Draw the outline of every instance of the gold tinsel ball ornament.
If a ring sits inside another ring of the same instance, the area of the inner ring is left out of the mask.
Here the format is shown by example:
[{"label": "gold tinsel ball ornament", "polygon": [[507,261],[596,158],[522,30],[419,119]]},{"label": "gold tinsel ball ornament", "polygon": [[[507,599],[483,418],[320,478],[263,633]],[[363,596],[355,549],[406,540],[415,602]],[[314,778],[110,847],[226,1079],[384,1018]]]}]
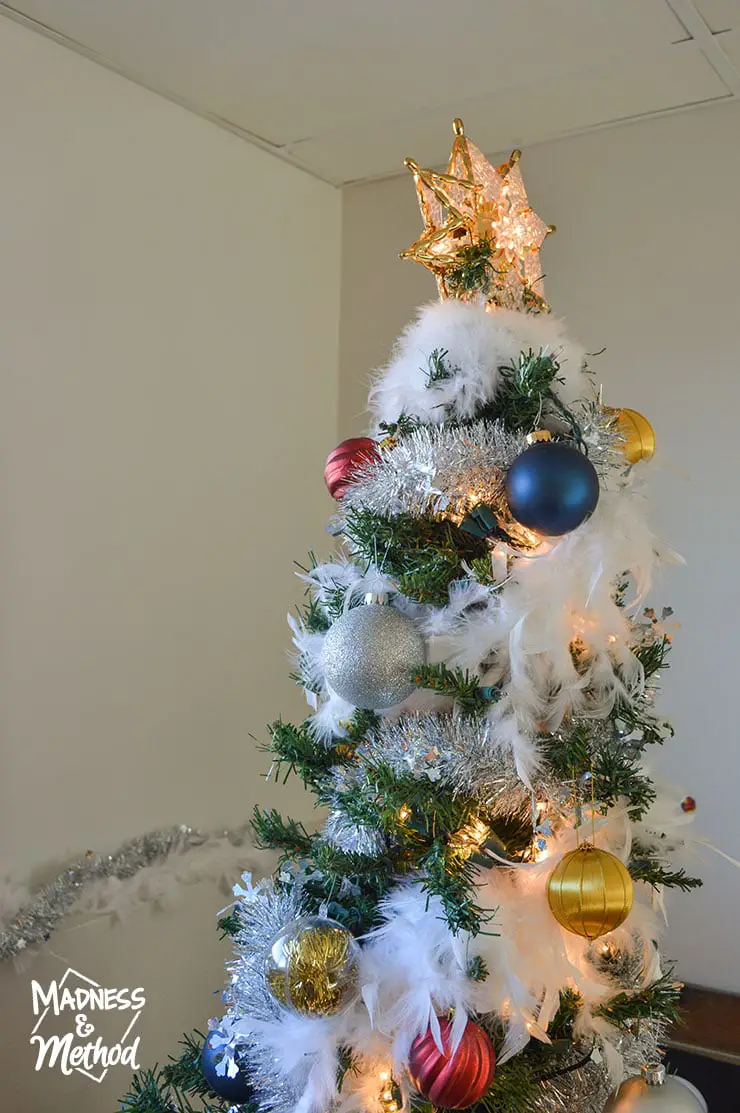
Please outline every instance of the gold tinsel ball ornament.
[{"label": "gold tinsel ball ornament", "polygon": [[355,1000],[358,991],[357,984],[359,947],[351,933],[339,923],[331,919],[318,917],[302,917],[286,925],[272,941],[265,963],[265,976],[267,985],[272,995],[279,1004],[290,1011],[307,1016],[332,1016],[344,1010]]},{"label": "gold tinsel ball ornament", "polygon": [[635,464],[641,461],[648,461],[654,456],[656,441],[654,429],[646,417],[636,410],[625,408],[615,408],[607,407],[607,412],[614,416],[614,422],[623,439],[621,450],[630,464]]},{"label": "gold tinsel ball ornament", "polygon": [[667,1076],[663,1064],[642,1068],[641,1076],[632,1077],[623,1082],[616,1093],[609,1101],[604,1109],[604,1113],[707,1113],[707,1104],[700,1092],[690,1083],[677,1076]]},{"label": "gold tinsel ball ornament", "polygon": [[565,855],[550,875],[547,885],[547,896],[551,911],[560,925],[570,932],[592,940],[606,934],[621,925],[630,913],[634,898],[634,887],[629,872],[619,859],[609,852],[584,843],[575,850]]}]

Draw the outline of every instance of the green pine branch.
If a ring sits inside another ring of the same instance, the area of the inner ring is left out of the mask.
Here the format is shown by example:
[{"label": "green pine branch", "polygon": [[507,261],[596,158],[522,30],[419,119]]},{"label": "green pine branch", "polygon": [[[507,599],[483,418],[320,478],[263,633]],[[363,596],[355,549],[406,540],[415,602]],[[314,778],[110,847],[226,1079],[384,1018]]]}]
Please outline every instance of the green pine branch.
[{"label": "green pine branch", "polygon": [[648,641],[633,647],[632,651],[642,665],[646,680],[660,670],[670,668],[667,658],[671,650],[671,642],[665,634],[663,637]]},{"label": "green pine branch", "polygon": [[427,379],[427,388],[431,388],[441,382],[449,381],[454,375],[456,369],[450,368],[447,362],[448,351],[444,349],[434,349],[428,358],[427,363],[427,368],[421,368]]},{"label": "green pine branch", "polygon": [[421,688],[432,690],[439,694],[454,699],[460,709],[469,714],[475,714],[487,710],[495,698],[495,689],[489,688],[483,689],[480,685],[480,677],[460,668],[451,670],[443,664],[422,666],[413,676],[414,683]]},{"label": "green pine branch", "polygon": [[[183,1050],[178,1058],[170,1057],[170,1062],[161,1067],[139,1072],[132,1077],[130,1088],[121,1100],[120,1113],[221,1113],[234,1107],[234,1103],[220,1097],[212,1090],[202,1074],[201,1057],[205,1036],[197,1031],[182,1037]],[[238,1107],[244,1113],[256,1113],[256,1104],[246,1103]],[[197,1104],[192,1104],[191,1097],[197,1098]]]},{"label": "green pine branch", "polygon": [[624,796],[629,802],[629,815],[633,820],[640,819],[647,811],[656,797],[656,791],[651,780],[643,771],[637,760],[617,738],[596,751],[593,758],[594,793],[602,805],[613,806]]},{"label": "green pine branch", "polygon": [[531,1058],[523,1052],[497,1068],[491,1088],[475,1108],[483,1113],[522,1113],[536,1108],[536,1099],[542,1093],[535,1065],[531,1062]]},{"label": "green pine branch", "polygon": [[636,698],[632,702],[618,701],[612,713],[612,721],[619,724],[624,734],[639,736],[630,740],[631,747],[638,743],[642,751],[650,745],[662,745],[665,739],[673,736],[674,730],[669,721],[657,719],[650,704],[643,699]]},{"label": "green pine branch", "polygon": [[238,933],[241,926],[239,918],[235,911],[220,917],[217,922],[217,926],[220,932],[220,939],[231,938],[235,937]]},{"label": "green pine branch", "polygon": [[491,238],[485,237],[472,244],[459,247],[457,251],[458,265],[446,273],[447,288],[454,297],[459,298],[467,294],[478,293],[485,294],[489,292],[496,270],[494,264],[494,246]]},{"label": "green pine branch", "polygon": [[628,866],[630,874],[635,881],[642,881],[655,887],[676,888],[684,892],[700,888],[703,884],[702,879],[688,875],[683,867],[676,870],[667,869],[659,856],[648,848],[642,846],[638,843],[634,843]]},{"label": "green pine branch", "polygon": [[559,1007],[548,1027],[548,1035],[553,1041],[572,1038],[573,1028],[583,1001],[578,991],[569,988],[560,991]]},{"label": "green pine branch", "polygon": [[[306,722],[297,727],[280,719],[267,726],[270,742],[260,748],[272,756],[278,776],[282,775],[284,783],[291,774],[298,775],[306,786],[315,786],[337,766],[350,763],[354,759],[355,744],[352,738],[345,740],[338,739],[329,746],[316,739]],[[353,726],[352,730],[357,731],[357,726]]]},{"label": "green pine branch", "polygon": [[496,398],[496,412],[507,428],[513,431],[528,431],[538,427],[546,402],[555,403],[559,408],[563,408],[554,392],[554,384],[563,383],[558,360],[552,355],[539,350],[520,353],[517,361],[498,369],[502,384]]},{"label": "green pine branch", "polygon": [[[416,875],[428,893],[439,896],[452,931],[480,932],[485,918],[476,901],[478,870],[481,866],[490,867],[504,856],[515,862],[531,844],[532,832],[530,817],[481,815],[479,800],[456,793],[451,787],[410,771],[399,773],[388,765],[368,757],[362,763],[363,776],[340,793],[333,786],[319,802],[339,809],[350,822],[383,831],[388,848],[387,865],[383,859],[362,859],[367,864],[361,869],[348,866],[353,880],[362,872],[378,881],[384,873],[391,876]],[[320,861],[320,869],[342,872],[342,863],[335,850],[323,851],[333,856],[334,862]],[[468,841],[479,820],[489,829],[480,843]],[[489,852],[489,847],[497,853],[497,859]]]},{"label": "green pine branch", "polygon": [[388,874],[377,880],[371,877],[317,873],[302,879],[302,893],[312,904],[313,909],[317,915],[320,909],[326,909],[325,914],[343,925],[356,936],[361,936],[379,925],[379,903],[392,886],[393,874]]},{"label": "green pine branch", "polygon": [[472,981],[481,982],[485,981],[489,975],[489,968],[482,956],[476,955],[471,958],[467,965],[466,972],[467,977]]},{"label": "green pine branch", "polygon": [[357,709],[346,729],[347,738],[352,742],[357,743],[367,740],[372,737],[373,732],[377,729],[381,721],[379,716],[372,710]]},{"label": "green pine branch", "polygon": [[540,426],[542,417],[546,409],[556,411],[568,427],[572,438],[581,449],[585,447],[579,423],[573,412],[562,402],[557,393],[557,388],[564,380],[560,373],[560,364],[555,356],[542,350],[536,352],[531,349],[520,354],[517,360],[499,367],[500,385],[495,398],[478,409],[472,417],[458,423],[463,426],[477,420],[497,420],[502,422],[507,429],[513,432],[528,432]]},{"label": "green pine branch", "polygon": [[[492,913],[485,910],[477,903],[477,866],[469,859],[464,858],[448,841],[438,836],[418,861],[424,876],[421,882],[425,891],[431,895],[439,897],[448,924],[452,933],[466,932],[475,937],[492,917]],[[488,930],[487,934],[499,934]]]},{"label": "green pine branch", "polygon": [[189,1095],[196,1095],[203,1098],[216,1098],[203,1074],[201,1067],[201,1056],[206,1037],[203,1033],[196,1031],[184,1036],[181,1042],[183,1049],[178,1059],[171,1058],[168,1064],[164,1065],[161,1072],[163,1081],[177,1092]]},{"label": "green pine branch", "polygon": [[[674,980],[673,971],[670,969],[650,985],[634,992],[623,991],[611,997],[593,1009],[593,1013],[619,1028],[628,1031],[634,1023],[647,1019],[659,1019],[669,1023],[676,1023],[680,1017],[679,1001],[682,985]],[[573,1028],[583,1002],[579,992],[568,989],[560,992],[560,1005],[548,1028],[548,1034],[552,1040],[572,1039]]]},{"label": "green pine branch", "polygon": [[564,780],[579,782],[585,774],[593,775],[594,795],[601,805],[612,806],[621,798],[628,799],[630,817],[637,820],[646,812],[655,798],[655,787],[642,769],[639,760],[640,748],[626,747],[616,734],[604,744],[594,736],[591,721],[577,719],[570,729],[546,737],[541,744],[551,769]]},{"label": "green pine branch", "polygon": [[[320,603],[315,597],[303,608],[298,609],[299,615],[307,629],[313,632],[322,632],[328,629],[329,625],[344,612],[344,600],[347,589],[346,585],[336,583],[334,587],[324,588],[323,597]],[[314,551],[308,550],[308,564],[304,565],[297,561],[293,562],[301,573],[308,577],[320,565]],[[305,594],[309,595],[316,587],[308,583]]]},{"label": "green pine branch", "polygon": [[673,970],[669,969],[658,979],[642,989],[632,993],[625,991],[614,996],[593,1010],[594,1014],[605,1019],[618,1028],[629,1031],[631,1024],[644,1019],[660,1019],[669,1023],[675,1023],[680,1019],[681,1013],[679,1002],[682,985],[673,979]]},{"label": "green pine branch", "polygon": [[383,422],[379,423],[379,430],[389,437],[393,438],[406,436],[418,429],[422,424],[418,417],[402,412],[395,422],[389,423]]},{"label": "green pine branch", "polygon": [[303,625],[311,633],[324,632],[329,629],[330,621],[324,609],[316,598],[311,598],[307,604],[297,608],[299,617]]},{"label": "green pine branch", "polygon": [[388,518],[364,509],[351,509],[346,516],[345,532],[356,554],[369,562],[379,560],[386,573],[394,579],[403,594],[417,601],[440,605],[447,602],[450,583],[467,576],[464,564],[488,552],[485,541],[464,532],[451,522],[428,517],[419,518],[406,514]]},{"label": "green pine branch", "polygon": [[314,841],[302,824],[290,818],[284,819],[276,809],[263,810],[255,806],[251,823],[255,836],[255,844],[258,849],[267,849],[280,850],[283,857],[300,857],[310,855]]},{"label": "green pine branch", "polygon": [[171,1113],[176,1110],[180,1113],[206,1113],[200,1103],[197,1110],[184,1095],[177,1094],[163,1079],[161,1071],[157,1068],[133,1074],[129,1091],[120,1099],[120,1113]]}]

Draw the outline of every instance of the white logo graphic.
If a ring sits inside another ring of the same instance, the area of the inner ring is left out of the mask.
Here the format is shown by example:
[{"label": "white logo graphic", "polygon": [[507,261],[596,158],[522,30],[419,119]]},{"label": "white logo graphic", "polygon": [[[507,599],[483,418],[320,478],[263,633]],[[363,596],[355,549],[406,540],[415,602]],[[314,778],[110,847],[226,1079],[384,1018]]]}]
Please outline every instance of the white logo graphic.
[{"label": "white logo graphic", "polygon": [[[52,981],[46,989],[36,980],[32,981],[33,1013],[38,1018],[32,1030],[29,1043],[37,1049],[35,1070],[58,1067],[67,1076],[75,1070],[97,1083],[102,1082],[111,1066],[123,1064],[134,1070],[140,1069],[137,1060],[140,1036],[128,1042],[146,1002],[143,988],[125,989],[106,988],[70,967],[59,981]],[[113,1043],[104,1043],[102,1034],[94,1038],[98,1011],[104,1014],[125,1013],[121,1020],[128,1021],[122,1035]],[[43,1035],[38,1031],[50,1013],[53,1017],[72,1020],[72,1029],[60,1034]]]}]

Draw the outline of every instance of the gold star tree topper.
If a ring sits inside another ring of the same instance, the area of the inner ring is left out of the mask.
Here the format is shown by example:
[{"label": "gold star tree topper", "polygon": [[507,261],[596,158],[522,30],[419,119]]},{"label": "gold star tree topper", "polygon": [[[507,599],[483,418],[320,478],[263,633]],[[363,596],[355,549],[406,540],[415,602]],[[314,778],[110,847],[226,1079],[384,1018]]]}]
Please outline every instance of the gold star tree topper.
[{"label": "gold star tree topper", "polygon": [[555,230],[554,226],[545,224],[529,205],[519,166],[520,151],[515,150],[507,162],[495,168],[466,136],[461,119],[454,120],[454,142],[446,173],[420,168],[414,160],[406,159],[406,166],[413,173],[425,229],[417,241],[401,253],[401,258],[412,258],[435,273],[441,299],[453,298],[484,302],[488,308],[501,307],[537,312],[550,310],[543,296],[539,250],[546,236]]}]

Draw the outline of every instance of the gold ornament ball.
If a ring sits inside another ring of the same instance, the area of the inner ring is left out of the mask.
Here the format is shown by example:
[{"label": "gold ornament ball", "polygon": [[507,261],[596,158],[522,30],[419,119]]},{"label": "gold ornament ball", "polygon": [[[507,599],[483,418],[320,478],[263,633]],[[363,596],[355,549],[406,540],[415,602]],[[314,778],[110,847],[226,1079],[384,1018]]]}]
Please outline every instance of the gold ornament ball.
[{"label": "gold ornament ball", "polygon": [[648,420],[642,414],[635,410],[627,408],[608,408],[608,411],[614,415],[615,423],[623,438],[621,448],[625,457],[631,465],[641,461],[649,461],[654,455],[656,442],[654,429]]},{"label": "gold ornament ball", "polygon": [[357,993],[357,982],[359,947],[351,933],[339,923],[330,919],[318,917],[303,917],[286,925],[272,941],[265,963],[265,976],[267,985],[272,995],[279,1004],[293,1012],[309,1016],[332,1016],[340,1012],[355,1000]]},{"label": "gold ornament ball", "polygon": [[634,898],[634,887],[629,873],[621,861],[609,852],[586,843],[564,856],[547,881],[547,896],[551,911],[560,925],[570,932],[592,940],[612,931],[625,921],[631,910]]},{"label": "gold ornament ball", "polygon": [[707,1105],[702,1095],[692,1084],[676,1076],[667,1076],[663,1065],[643,1067],[641,1076],[630,1077],[621,1084],[617,1092],[608,1102],[603,1113],[707,1113]]}]

